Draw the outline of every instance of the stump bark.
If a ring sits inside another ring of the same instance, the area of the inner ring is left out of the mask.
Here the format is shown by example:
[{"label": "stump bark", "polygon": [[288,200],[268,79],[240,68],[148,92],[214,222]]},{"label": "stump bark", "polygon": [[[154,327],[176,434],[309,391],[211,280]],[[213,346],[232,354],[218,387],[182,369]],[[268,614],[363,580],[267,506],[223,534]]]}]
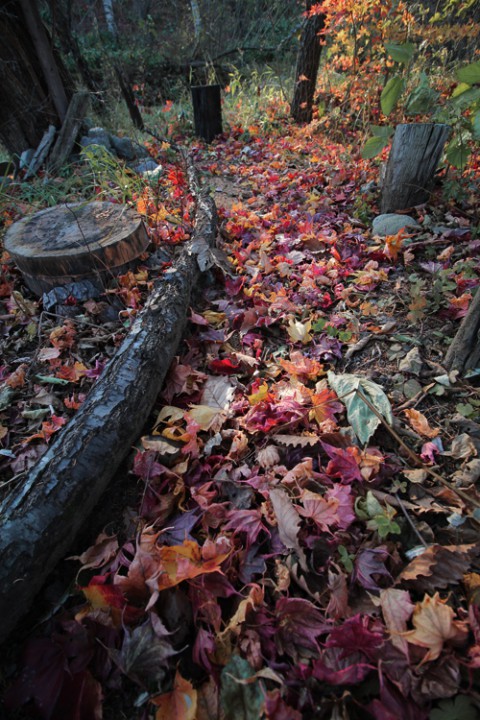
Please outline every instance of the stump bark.
[{"label": "stump bark", "polygon": [[444,363],[447,369],[452,370],[457,370],[462,373],[467,370],[476,368],[480,366],[480,288],[477,288],[476,293],[473,299],[466,315],[463,319],[460,326],[446,355]]},{"label": "stump bark", "polygon": [[[200,275],[197,253],[214,244],[216,232],[216,209],[212,199],[191,184],[191,189],[197,200],[194,235],[184,248],[179,259],[159,282],[118,351],[108,365],[76,415],[55,438],[48,450],[18,489],[0,504],[0,642],[6,638],[19,620],[29,609],[36,594],[55,565],[68,551],[76,535],[112,479],[117,469],[137,438],[151,411],[182,336],[192,291]],[[190,167],[189,178],[196,178],[194,171]]]},{"label": "stump bark", "polygon": [[383,185],[381,203],[381,213],[387,213],[412,207],[423,203],[428,200],[435,172],[441,157],[445,143],[450,133],[451,129],[448,125],[414,123],[397,125],[388,161]]},{"label": "stump bark", "polygon": [[192,86],[191,88],[194,118],[195,134],[203,139],[208,143],[213,140],[215,136],[222,133],[221,96],[221,90],[220,85],[206,85],[204,86]]},{"label": "stump bark", "polygon": [[100,286],[106,273],[120,272],[146,249],[149,239],[141,217],[127,206],[105,202],[62,204],[26,217],[12,225],[5,235],[4,246],[20,269],[29,288],[39,296],[57,286],[86,279],[97,280]]}]

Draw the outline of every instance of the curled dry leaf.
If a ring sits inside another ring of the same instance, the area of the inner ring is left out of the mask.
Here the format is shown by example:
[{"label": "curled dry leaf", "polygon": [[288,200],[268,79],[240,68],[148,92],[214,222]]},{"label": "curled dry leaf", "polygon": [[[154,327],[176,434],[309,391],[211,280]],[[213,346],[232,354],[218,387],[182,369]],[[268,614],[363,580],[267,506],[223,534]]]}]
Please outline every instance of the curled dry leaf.
[{"label": "curled dry leaf", "polygon": [[404,633],[403,636],[411,643],[427,649],[428,651],[420,664],[437,659],[441,653],[445,642],[450,641],[458,643],[465,641],[468,634],[468,627],[466,622],[454,619],[456,612],[448,605],[446,600],[442,600],[437,592],[433,597],[425,595],[424,600],[416,604],[412,620],[415,629]]},{"label": "curled dry leaf", "polygon": [[440,429],[436,428],[435,429],[431,428],[426,417],[421,412],[414,409],[405,409],[404,413],[411,427],[422,436],[429,438],[436,438],[440,433]]}]

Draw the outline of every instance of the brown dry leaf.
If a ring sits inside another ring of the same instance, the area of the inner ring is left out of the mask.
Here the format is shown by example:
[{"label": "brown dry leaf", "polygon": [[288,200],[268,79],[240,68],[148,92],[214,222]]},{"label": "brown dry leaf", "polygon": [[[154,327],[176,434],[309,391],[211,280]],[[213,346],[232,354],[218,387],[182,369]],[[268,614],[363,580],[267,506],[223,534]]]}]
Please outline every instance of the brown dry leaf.
[{"label": "brown dry leaf", "polygon": [[469,603],[473,604],[478,605],[480,604],[480,574],[476,573],[466,573],[463,579],[464,584],[467,591]]},{"label": "brown dry leaf", "polygon": [[402,633],[408,642],[428,649],[428,651],[420,664],[434,660],[439,657],[442,651],[444,642],[451,640],[460,642],[466,639],[468,632],[467,622],[454,620],[455,613],[453,609],[436,594],[432,597],[425,594],[424,600],[416,604],[412,620],[415,630]]},{"label": "brown dry leaf", "polygon": [[381,591],[380,596],[380,604],[387,628],[390,634],[392,644],[404,653],[408,658],[408,644],[406,640],[402,635],[406,630],[407,623],[413,612],[415,606],[410,599],[410,594],[406,591],[393,588],[389,588]]},{"label": "brown dry leaf", "polygon": [[301,524],[300,516],[294,507],[287,493],[283,489],[275,488],[270,491],[270,499],[277,521],[280,539],[287,548],[295,550],[299,558],[300,564],[303,569],[306,569],[306,559],[305,554],[299,543],[298,534]]},{"label": "brown dry leaf", "polygon": [[459,583],[469,568],[473,560],[479,553],[479,547],[473,543],[467,545],[449,546],[433,545],[429,547],[420,555],[414,558],[403,570],[397,578],[397,583],[406,583],[420,592],[426,592],[441,588],[446,588],[453,584]]},{"label": "brown dry leaf", "polygon": [[94,545],[90,547],[79,556],[72,556],[68,559],[77,560],[83,565],[79,571],[90,568],[99,568],[106,564],[109,560],[113,558],[119,548],[117,536],[109,536],[102,532],[97,538]]},{"label": "brown dry leaf", "polygon": [[219,694],[217,685],[211,676],[207,681],[200,686],[197,691],[197,712],[195,720],[218,720],[219,716]]},{"label": "brown dry leaf", "polygon": [[426,417],[420,412],[414,409],[407,409],[403,411],[410,425],[415,431],[427,438],[433,438],[439,435],[440,431],[437,427],[436,429],[431,428]]},{"label": "brown dry leaf", "polygon": [[318,436],[312,435],[289,435],[279,434],[272,437],[279,444],[284,446],[299,447],[303,447],[312,446],[316,445],[319,441]]}]

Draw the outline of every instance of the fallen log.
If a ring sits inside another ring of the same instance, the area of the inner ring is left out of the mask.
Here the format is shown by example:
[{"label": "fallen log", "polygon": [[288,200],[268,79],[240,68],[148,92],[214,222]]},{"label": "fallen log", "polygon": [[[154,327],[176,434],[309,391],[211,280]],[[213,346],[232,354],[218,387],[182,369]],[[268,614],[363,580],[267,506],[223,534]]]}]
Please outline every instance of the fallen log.
[{"label": "fallen log", "polygon": [[169,272],[159,281],[119,349],[108,365],[74,418],[64,427],[22,485],[0,504],[0,643],[8,636],[22,616],[29,610],[36,594],[54,567],[68,552],[76,535],[106,489],[115,472],[137,438],[151,411],[183,334],[192,290],[199,278],[202,269],[210,264],[204,260],[215,240],[217,219],[214,201],[200,189],[192,163],[188,159],[188,173],[190,188],[197,201],[194,234]]}]

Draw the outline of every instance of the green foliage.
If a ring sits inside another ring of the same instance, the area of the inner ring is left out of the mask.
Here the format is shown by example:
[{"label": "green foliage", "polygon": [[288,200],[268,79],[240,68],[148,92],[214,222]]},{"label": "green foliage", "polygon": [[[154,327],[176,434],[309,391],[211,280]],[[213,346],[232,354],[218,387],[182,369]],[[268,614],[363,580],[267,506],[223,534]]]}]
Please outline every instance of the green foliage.
[{"label": "green foliage", "polygon": [[355,505],[355,510],[357,517],[361,520],[365,520],[368,529],[378,532],[380,539],[385,539],[390,534],[399,534],[401,530],[398,524],[393,519],[396,514],[396,510],[387,504],[383,507],[371,491],[368,491],[365,498],[357,498]]}]

